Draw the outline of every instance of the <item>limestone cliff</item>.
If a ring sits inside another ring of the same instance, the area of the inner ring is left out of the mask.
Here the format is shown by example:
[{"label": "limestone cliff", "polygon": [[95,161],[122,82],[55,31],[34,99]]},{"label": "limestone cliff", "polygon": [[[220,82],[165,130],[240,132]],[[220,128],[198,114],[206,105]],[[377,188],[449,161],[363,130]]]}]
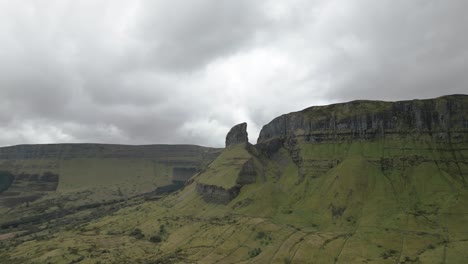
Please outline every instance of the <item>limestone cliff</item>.
[{"label": "limestone cliff", "polygon": [[[403,170],[409,166],[414,166],[426,162],[431,162],[439,165],[444,163],[449,164],[455,162],[454,169],[450,167],[451,173],[457,173],[459,178],[468,177],[468,171],[464,170],[465,162],[462,153],[468,140],[468,95],[450,95],[433,99],[392,102],[374,101],[355,101],[324,106],[314,106],[298,112],[289,113],[276,118],[262,128],[256,148],[271,158],[280,148],[285,148],[298,168],[299,182],[306,177],[317,177],[340,163],[349,151],[355,151],[349,146],[356,146],[360,144],[374,144],[372,148],[362,151],[362,155],[366,156],[369,161],[388,171]],[[419,154],[425,149],[437,149],[436,153],[444,152],[447,157],[436,157],[427,153]],[[322,153],[318,155],[314,152],[329,147],[333,155]]]},{"label": "limestone cliff", "polygon": [[275,139],[288,140],[293,137],[297,140],[307,142],[340,141],[348,139],[371,139],[393,134],[429,134],[436,139],[445,140],[450,136],[451,140],[461,140],[466,137],[468,129],[468,95],[451,95],[433,99],[392,102],[374,101],[355,101],[324,106],[314,106],[301,111],[283,115],[276,118],[262,128],[257,142],[261,144]]}]

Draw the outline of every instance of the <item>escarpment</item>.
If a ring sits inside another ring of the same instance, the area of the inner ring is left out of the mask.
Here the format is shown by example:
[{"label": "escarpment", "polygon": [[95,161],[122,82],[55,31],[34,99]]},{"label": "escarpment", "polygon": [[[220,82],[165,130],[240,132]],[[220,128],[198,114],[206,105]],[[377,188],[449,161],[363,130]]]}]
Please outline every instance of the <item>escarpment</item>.
[{"label": "escarpment", "polygon": [[286,149],[297,167],[300,181],[307,177],[317,178],[339,164],[349,155],[360,155],[368,162],[382,168],[382,172],[395,175],[395,170],[402,174],[407,173],[408,168],[415,168],[432,164],[457,178],[460,184],[466,185],[468,176],[467,162],[464,157],[468,140],[468,95],[450,95],[433,99],[392,102],[372,101],[359,101],[323,106],[314,106],[301,111],[279,116],[262,128],[256,146],[258,150],[270,157],[274,155],[282,148]]},{"label": "escarpment", "polygon": [[465,140],[468,129],[468,95],[452,95],[433,99],[392,102],[374,101],[354,101],[346,103],[311,107],[301,111],[279,116],[262,128],[257,142],[262,144],[275,139],[280,139],[287,144],[292,137],[299,141],[306,142],[335,142],[347,140],[366,140],[380,138],[393,135],[404,135],[409,134],[413,135],[428,134],[437,140]]}]

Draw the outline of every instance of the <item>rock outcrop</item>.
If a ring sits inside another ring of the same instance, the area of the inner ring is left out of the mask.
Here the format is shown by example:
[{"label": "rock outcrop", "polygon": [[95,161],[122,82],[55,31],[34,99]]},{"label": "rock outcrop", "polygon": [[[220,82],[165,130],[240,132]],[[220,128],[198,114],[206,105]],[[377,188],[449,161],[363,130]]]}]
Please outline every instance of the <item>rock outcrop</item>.
[{"label": "rock outcrop", "polygon": [[302,142],[340,141],[344,139],[372,139],[391,134],[429,134],[439,140],[447,139],[450,132],[453,138],[466,137],[457,133],[465,134],[468,129],[468,95],[452,95],[433,99],[392,102],[374,101],[354,101],[346,103],[311,107],[301,111],[279,116],[262,128],[257,142],[262,144],[278,138],[285,142],[292,138]]},{"label": "rock outcrop", "polygon": [[238,175],[237,182],[238,185],[242,186],[248,184],[254,183],[256,180],[257,173],[256,166],[254,160],[254,158],[251,158],[245,162],[242,167]]},{"label": "rock outcrop", "polygon": [[213,185],[200,182],[197,182],[196,189],[200,196],[207,202],[217,204],[228,204],[232,200],[237,197],[242,187],[247,184],[255,183],[257,174],[258,175],[256,166],[253,157],[249,159],[240,167],[237,178],[236,183],[233,187],[229,188],[224,188],[220,186]]},{"label": "rock outcrop", "polygon": [[197,191],[205,202],[217,204],[222,204],[226,205],[238,195],[240,191],[241,186],[237,185],[229,189],[225,189],[219,186],[203,184],[204,183],[197,183],[196,188]]},{"label": "rock outcrop", "polygon": [[231,129],[228,133],[226,137],[226,148],[236,144],[246,143],[248,142],[247,123],[244,122],[234,126]]},{"label": "rock outcrop", "polygon": [[0,206],[13,207],[26,202],[31,202],[40,198],[46,195],[50,192],[56,191],[59,181],[59,175],[49,172],[45,172],[41,174],[32,174],[22,173],[15,175],[5,171],[1,171],[0,174],[10,174],[12,178],[9,184],[3,189],[7,190],[3,192],[0,185]]}]

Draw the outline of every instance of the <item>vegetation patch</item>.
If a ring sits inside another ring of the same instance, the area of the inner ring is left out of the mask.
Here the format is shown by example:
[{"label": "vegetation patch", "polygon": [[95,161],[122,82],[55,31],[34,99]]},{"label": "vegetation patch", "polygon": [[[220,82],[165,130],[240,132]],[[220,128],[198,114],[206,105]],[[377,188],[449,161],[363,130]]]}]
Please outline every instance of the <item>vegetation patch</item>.
[{"label": "vegetation patch", "polygon": [[141,229],[137,228],[133,230],[130,234],[130,236],[132,236],[136,238],[137,239],[143,239],[145,237],[144,234],[143,234]]},{"label": "vegetation patch", "polygon": [[261,248],[255,248],[251,250],[248,253],[249,257],[252,258],[256,257],[261,254],[262,250]]},{"label": "vegetation patch", "polygon": [[381,254],[380,256],[384,259],[392,258],[396,257],[399,253],[398,251],[391,249],[390,249],[386,251]]}]

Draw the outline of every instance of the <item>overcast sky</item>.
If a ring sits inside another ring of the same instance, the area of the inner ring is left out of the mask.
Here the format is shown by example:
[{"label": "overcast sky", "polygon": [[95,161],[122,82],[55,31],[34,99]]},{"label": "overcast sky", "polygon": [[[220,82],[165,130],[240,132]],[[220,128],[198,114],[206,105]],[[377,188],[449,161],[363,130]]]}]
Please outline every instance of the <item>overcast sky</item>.
[{"label": "overcast sky", "polygon": [[20,0],[0,0],[0,145],[31,143],[89,142],[130,144],[189,143],[210,146],[223,146],[226,132],[235,124],[246,121],[251,142],[255,143],[262,126],[279,115],[315,105],[359,99],[392,100],[435,97],[446,94],[468,93],[468,1],[464,0],[217,0],[107,0]]}]

